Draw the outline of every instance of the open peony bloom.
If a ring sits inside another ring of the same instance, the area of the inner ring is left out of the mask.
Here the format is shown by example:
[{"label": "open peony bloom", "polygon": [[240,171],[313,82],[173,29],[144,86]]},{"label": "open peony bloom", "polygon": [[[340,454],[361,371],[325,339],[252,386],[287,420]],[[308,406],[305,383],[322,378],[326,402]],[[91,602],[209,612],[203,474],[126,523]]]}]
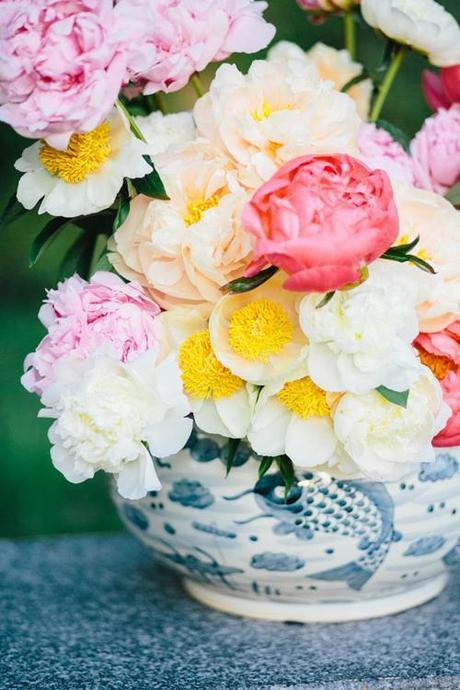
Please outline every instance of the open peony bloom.
[{"label": "open peony bloom", "polygon": [[35,2],[31,0],[12,1],[8,0],[1,3],[2,30],[0,37],[0,104],[0,119],[14,127],[22,136],[46,139],[54,148],[65,149],[73,132],[88,132],[100,124],[112,109],[123,80],[126,60],[123,46],[116,38],[117,33],[112,0],[84,0]]},{"label": "open peony bloom", "polygon": [[35,351],[27,356],[25,363],[26,372],[21,380],[25,388],[40,395],[54,382],[56,362],[69,355],[87,359],[95,349],[108,343],[113,353],[122,361],[127,361],[153,347],[159,340],[160,328],[156,319],[161,309],[147,296],[139,285],[134,283],[125,283],[117,276],[108,272],[98,272],[88,282],[76,275],[58,284],[57,289],[49,291],[46,300],[40,310],[39,317],[48,332]]},{"label": "open peony bloom", "polygon": [[184,447],[192,430],[192,420],[187,417],[191,409],[183,393],[177,361],[172,354],[161,362],[157,362],[158,348],[153,348],[131,362],[123,363],[106,354],[104,348],[86,360],[77,360],[72,356],[62,358],[57,365],[54,385],[48,387],[41,400],[45,407],[38,415],[56,419],[49,431],[49,438],[52,444],[51,455],[53,464],[70,482],[79,483],[91,478],[100,470],[115,475],[120,496],[133,500],[144,497],[148,491],[158,490],[161,486],[154,467],[152,455],[162,458],[178,452]]},{"label": "open peony bloom", "polygon": [[398,217],[389,178],[384,171],[373,171],[355,158],[345,155],[299,157],[285,165],[266,183],[259,189],[247,205],[243,214],[243,224],[256,238],[255,259],[246,272],[247,276],[253,275],[270,263],[282,269],[290,276],[283,285],[288,290],[324,292],[341,288],[359,281],[362,276],[362,270],[389,248],[398,235]]},{"label": "open peony bloom", "polygon": [[233,52],[254,53],[266,47],[275,34],[275,27],[265,21],[262,15],[267,6],[266,2],[249,0],[144,0],[118,0],[115,11],[120,19],[124,38],[129,46],[129,60],[128,71],[131,81],[143,84],[145,95],[161,91],[172,92],[183,88],[195,72],[201,71],[212,61],[225,59]]},{"label": "open peony bloom", "polygon": [[404,182],[408,184],[413,184],[414,180],[413,164],[411,158],[399,143],[395,141],[391,135],[385,130],[377,127],[374,123],[369,122],[361,125],[358,137],[358,145],[360,153],[360,159],[370,168],[374,170],[379,169],[383,170],[389,175],[392,180]]},{"label": "open peony bloom", "polygon": [[448,110],[441,109],[425,121],[424,125],[411,144],[411,150],[416,186],[425,189],[444,195],[448,190],[460,180],[460,104],[455,104]]},{"label": "open peony bloom", "polygon": [[440,108],[448,108],[454,103],[460,103],[460,64],[449,67],[441,68],[438,75],[426,69],[422,75],[422,85],[426,100],[433,110],[437,110]]},{"label": "open peony bloom", "polygon": [[430,368],[440,383],[445,403],[452,409],[452,415],[447,422],[445,428],[440,431],[433,441],[433,445],[443,447],[460,446],[460,323],[458,319],[441,332],[431,333],[421,333],[415,341],[414,345],[418,350],[421,361]]},{"label": "open peony bloom", "polygon": [[425,54],[433,65],[440,66],[451,66],[460,63],[460,28],[455,18],[439,3],[434,0],[362,0],[361,4],[363,17],[367,23],[391,39]]}]

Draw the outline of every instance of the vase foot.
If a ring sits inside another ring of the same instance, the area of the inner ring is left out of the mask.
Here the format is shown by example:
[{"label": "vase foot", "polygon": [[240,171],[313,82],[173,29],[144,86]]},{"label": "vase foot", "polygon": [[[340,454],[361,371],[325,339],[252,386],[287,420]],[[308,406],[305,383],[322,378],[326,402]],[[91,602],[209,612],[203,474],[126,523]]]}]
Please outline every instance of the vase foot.
[{"label": "vase foot", "polygon": [[188,578],[183,579],[184,587],[189,594],[201,603],[228,614],[266,620],[303,623],[335,623],[369,619],[398,613],[425,603],[439,595],[447,584],[448,574],[444,573],[412,588],[395,594],[357,602],[337,602],[310,604],[251,599],[223,592],[216,588],[202,584]]}]

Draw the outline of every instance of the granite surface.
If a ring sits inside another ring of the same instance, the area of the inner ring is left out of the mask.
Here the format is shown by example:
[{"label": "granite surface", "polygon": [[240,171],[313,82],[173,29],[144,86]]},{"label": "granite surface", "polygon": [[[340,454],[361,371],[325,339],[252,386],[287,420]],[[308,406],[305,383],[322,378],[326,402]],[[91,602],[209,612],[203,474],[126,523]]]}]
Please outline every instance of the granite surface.
[{"label": "granite surface", "polygon": [[297,625],[243,620],[214,612],[187,598],[177,577],[155,565],[146,550],[128,535],[32,539],[12,542],[0,541],[0,690],[157,690],[460,690],[460,574],[453,577],[448,589],[436,600],[417,609],[385,619],[337,625]]}]

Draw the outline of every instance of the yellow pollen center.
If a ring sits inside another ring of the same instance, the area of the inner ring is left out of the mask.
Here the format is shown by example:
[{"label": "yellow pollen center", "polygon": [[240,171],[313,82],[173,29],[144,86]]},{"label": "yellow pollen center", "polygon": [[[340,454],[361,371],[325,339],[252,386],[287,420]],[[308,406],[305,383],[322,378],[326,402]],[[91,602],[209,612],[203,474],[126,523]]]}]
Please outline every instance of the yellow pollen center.
[{"label": "yellow pollen center", "polygon": [[288,409],[300,418],[305,419],[314,416],[328,416],[330,413],[330,408],[326,400],[326,393],[321,389],[307,376],[301,379],[287,383],[277,395],[277,399]]},{"label": "yellow pollen center", "polygon": [[273,113],[273,109],[265,98],[259,106],[253,111],[251,113],[251,117],[256,121],[261,122],[269,117]]},{"label": "yellow pollen center", "polygon": [[73,134],[70,138],[69,145],[65,151],[58,150],[43,141],[39,153],[40,161],[50,174],[59,177],[69,184],[79,183],[98,170],[103,163],[109,158],[111,151],[111,130],[108,122],[104,122],[89,133]]},{"label": "yellow pollen center", "polygon": [[423,364],[430,368],[436,378],[441,381],[445,379],[448,373],[456,370],[456,366],[448,357],[438,356],[421,349],[419,352],[419,358]]},{"label": "yellow pollen center", "polygon": [[293,333],[293,326],[284,308],[278,303],[268,299],[259,299],[250,303],[233,313],[230,318],[229,335],[229,342],[234,352],[245,359],[266,362],[268,357],[279,354],[285,346],[291,341]]},{"label": "yellow pollen center", "polygon": [[215,400],[221,398],[230,396],[243,387],[244,381],[235,375],[218,361],[212,350],[209,331],[205,330],[197,332],[184,341],[180,347],[178,360],[185,392],[191,397],[205,399],[210,398]]},{"label": "yellow pollen center", "polygon": [[202,198],[192,201],[188,204],[186,213],[184,216],[184,222],[187,227],[200,221],[203,215],[208,209],[216,207],[220,200],[220,194],[216,194],[206,199]]}]

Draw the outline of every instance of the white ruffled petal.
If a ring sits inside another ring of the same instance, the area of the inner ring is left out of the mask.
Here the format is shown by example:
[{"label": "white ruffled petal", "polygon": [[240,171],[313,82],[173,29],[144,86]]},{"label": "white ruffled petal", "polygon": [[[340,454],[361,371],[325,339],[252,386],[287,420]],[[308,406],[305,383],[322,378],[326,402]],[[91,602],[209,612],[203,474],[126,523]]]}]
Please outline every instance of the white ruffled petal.
[{"label": "white ruffled petal", "polygon": [[161,485],[156,472],[153,461],[145,449],[142,449],[138,459],[125,463],[124,467],[117,477],[117,488],[120,495],[124,498],[134,500],[142,498],[150,491],[156,491],[160,489]]},{"label": "white ruffled petal", "polygon": [[286,454],[290,457],[294,464],[303,467],[312,467],[329,461],[333,455],[337,444],[337,439],[333,430],[331,421],[329,417],[311,417],[307,419],[303,419],[293,416],[288,426],[286,434]]}]

